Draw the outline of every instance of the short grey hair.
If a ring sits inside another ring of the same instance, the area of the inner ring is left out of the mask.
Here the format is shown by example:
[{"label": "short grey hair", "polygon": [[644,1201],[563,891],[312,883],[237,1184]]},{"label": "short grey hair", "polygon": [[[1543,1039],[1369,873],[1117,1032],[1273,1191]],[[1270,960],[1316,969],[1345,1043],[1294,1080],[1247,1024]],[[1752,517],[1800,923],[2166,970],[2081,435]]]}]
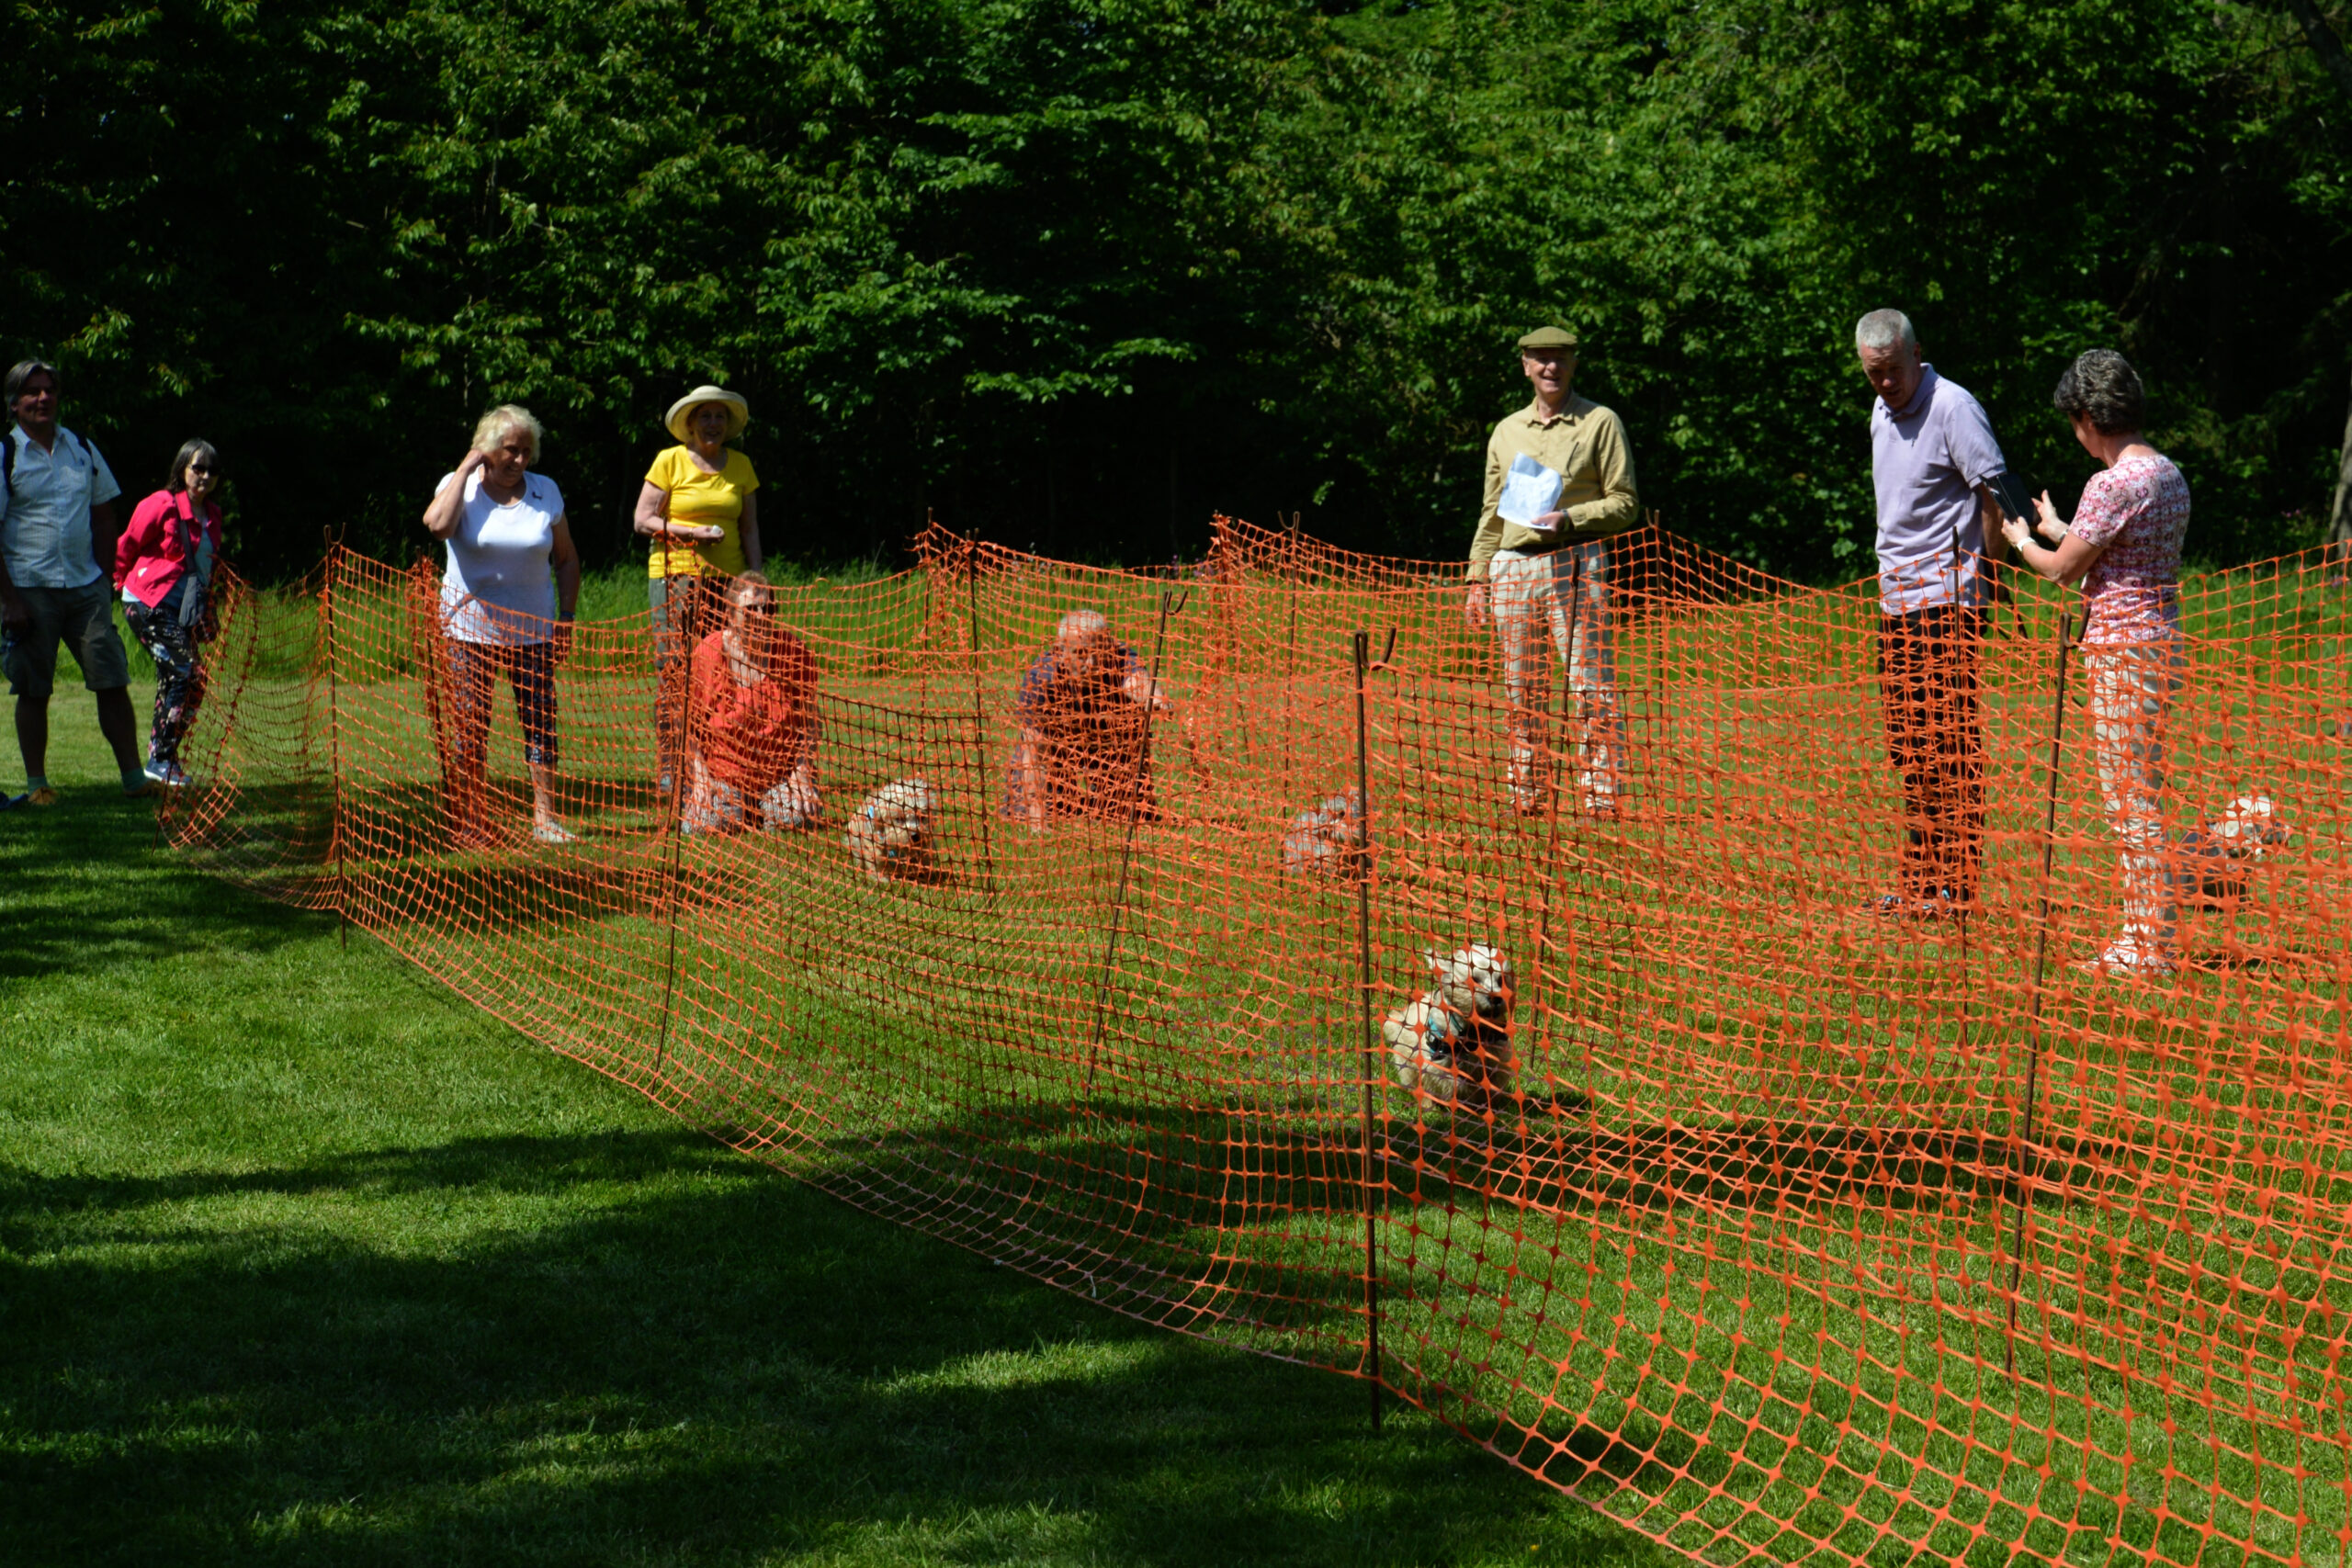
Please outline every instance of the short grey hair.
[{"label": "short grey hair", "polygon": [[1904,312],[1890,308],[1871,310],[1860,318],[1855,328],[1855,343],[1859,350],[1883,351],[1899,344],[1916,354],[1920,346],[1912,321]]},{"label": "short grey hair", "polygon": [[1057,635],[1061,639],[1072,639],[1092,636],[1108,630],[1107,617],[1099,611],[1091,609],[1078,609],[1065,613],[1057,622]]},{"label": "short grey hair", "polygon": [[2143,423],[2144,395],[2142,380],[2125,357],[2113,350],[2095,349],[2082,354],[2064,373],[2053,393],[2053,405],[2065,414],[2086,416],[2099,433],[2109,436],[2139,433]]},{"label": "short grey hair", "polygon": [[52,365],[38,358],[29,358],[14,365],[6,375],[5,400],[7,410],[12,412],[16,403],[23,394],[25,385],[34,375],[46,374],[51,377],[53,389],[62,394],[62,378]]},{"label": "short grey hair", "polygon": [[533,462],[538,460],[543,442],[543,427],[528,410],[518,404],[501,404],[485,413],[476,426],[472,440],[472,449],[487,454],[497,450],[504,434],[512,429],[523,429],[530,435]]}]

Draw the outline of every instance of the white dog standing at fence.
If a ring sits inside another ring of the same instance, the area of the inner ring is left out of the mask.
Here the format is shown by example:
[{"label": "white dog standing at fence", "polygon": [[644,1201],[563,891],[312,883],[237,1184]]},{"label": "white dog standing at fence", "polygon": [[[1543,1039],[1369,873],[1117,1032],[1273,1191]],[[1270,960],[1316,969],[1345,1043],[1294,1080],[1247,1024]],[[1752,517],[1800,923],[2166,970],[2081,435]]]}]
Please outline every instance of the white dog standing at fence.
[{"label": "white dog standing at fence", "polygon": [[[1566,665],[1582,732],[1577,777],[1585,811],[1600,819],[1615,817],[1623,783],[1623,739],[1614,668],[1607,539],[1638,521],[1638,496],[1624,430],[1615,412],[1572,392],[1577,339],[1568,329],[1549,325],[1519,339],[1522,370],[1534,389],[1533,400],[1496,425],[1487,448],[1483,509],[1470,547],[1465,615],[1475,627],[1493,617],[1501,644],[1511,716],[1510,786],[1514,807],[1522,815],[1540,815],[1549,806],[1549,693],[1553,649]],[[1570,615],[1571,588],[1579,601]]]}]

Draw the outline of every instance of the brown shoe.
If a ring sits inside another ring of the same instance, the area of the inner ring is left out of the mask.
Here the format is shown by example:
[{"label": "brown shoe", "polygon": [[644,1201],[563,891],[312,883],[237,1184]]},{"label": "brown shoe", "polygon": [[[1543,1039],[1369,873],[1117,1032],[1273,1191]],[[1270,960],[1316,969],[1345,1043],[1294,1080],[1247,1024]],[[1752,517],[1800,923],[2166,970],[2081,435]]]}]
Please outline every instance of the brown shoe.
[{"label": "brown shoe", "polygon": [[61,798],[58,791],[52,786],[45,785],[29,793],[23,798],[26,805],[38,807],[56,807]]}]

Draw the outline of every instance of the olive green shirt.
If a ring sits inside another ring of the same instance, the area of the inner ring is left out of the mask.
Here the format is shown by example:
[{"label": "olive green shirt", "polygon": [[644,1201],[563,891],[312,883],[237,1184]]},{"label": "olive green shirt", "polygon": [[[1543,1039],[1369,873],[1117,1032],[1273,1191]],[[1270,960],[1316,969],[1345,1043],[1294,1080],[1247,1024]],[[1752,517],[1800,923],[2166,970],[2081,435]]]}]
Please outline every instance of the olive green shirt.
[{"label": "olive green shirt", "polygon": [[[1498,423],[1487,447],[1484,505],[1469,551],[1469,579],[1483,581],[1498,548],[1542,553],[1566,542],[1604,537],[1634,525],[1640,514],[1633,465],[1622,424],[1613,412],[1571,392],[1559,414],[1547,419],[1536,401]],[[1563,490],[1554,508],[1567,514],[1564,525],[1549,533],[1505,522],[1497,511],[1510,465],[1523,453],[1563,475]]]}]

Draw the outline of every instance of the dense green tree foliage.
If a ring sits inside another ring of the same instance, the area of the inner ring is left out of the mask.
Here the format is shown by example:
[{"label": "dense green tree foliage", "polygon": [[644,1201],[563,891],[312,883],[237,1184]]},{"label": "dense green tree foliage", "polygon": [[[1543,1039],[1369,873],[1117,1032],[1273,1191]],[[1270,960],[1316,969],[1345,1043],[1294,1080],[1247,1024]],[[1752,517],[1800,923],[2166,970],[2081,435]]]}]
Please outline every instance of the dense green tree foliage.
[{"label": "dense green tree foliage", "polygon": [[45,353],[67,369],[68,416],[141,485],[186,434],[207,434],[232,456],[244,558],[282,571],[309,558],[321,524],[405,555],[427,488],[492,400],[533,406],[592,558],[628,548],[623,518],[671,398],[707,378],[747,393],[771,542],[810,559],[891,552],[925,514],[1018,545],[1129,561],[1197,551],[1216,508],[1266,521],[1302,509],[1314,531],[1369,547],[1453,556],[1467,539],[1485,429],[1522,397],[1510,339],[1543,319],[1566,320],[1587,340],[1580,386],[1625,415],[1648,501],[1679,530],[1796,576],[1854,574],[1868,543],[1866,391],[1850,363],[1851,321],[1880,303],[1910,310],[1938,365],[1984,398],[2018,468],[2069,502],[2088,469],[2047,404],[2058,370],[2084,346],[2120,345],[2142,366],[2199,497],[2193,550],[2226,561],[2308,544],[2333,476],[2352,350],[2352,108],[2287,8],[2201,0],[1939,0],[1809,7],[1749,0],[1572,0],[1324,10],[1266,0],[430,0],[364,9],[345,0],[16,0],[0,51],[0,353]]}]

